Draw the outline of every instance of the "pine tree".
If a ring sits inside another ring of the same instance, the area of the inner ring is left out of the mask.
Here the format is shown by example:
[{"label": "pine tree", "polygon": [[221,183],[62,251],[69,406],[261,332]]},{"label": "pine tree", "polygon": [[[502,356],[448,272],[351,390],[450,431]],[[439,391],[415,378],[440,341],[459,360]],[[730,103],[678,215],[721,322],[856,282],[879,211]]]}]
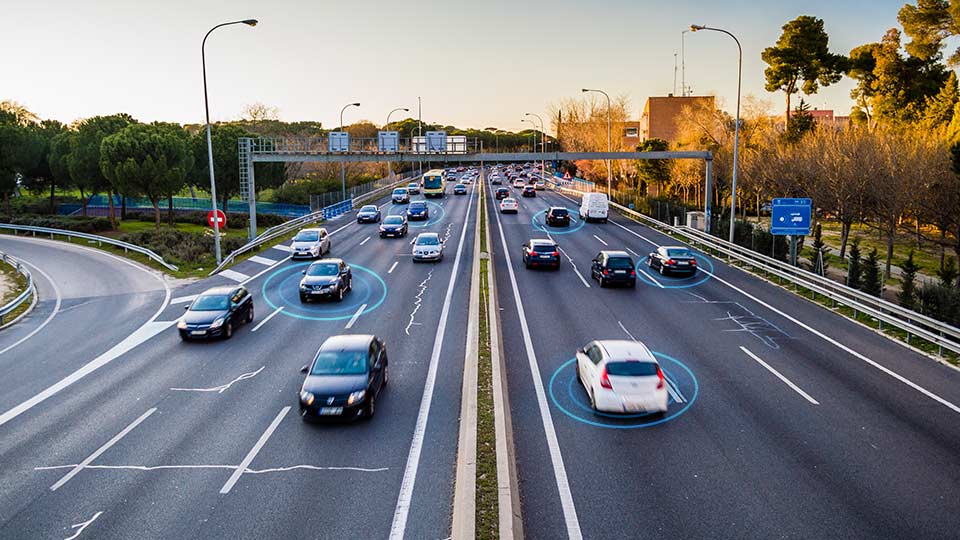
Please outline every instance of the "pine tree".
[{"label": "pine tree", "polygon": [[956,261],[957,260],[951,257],[946,259],[944,266],[937,273],[942,287],[949,288],[954,288],[958,273]]},{"label": "pine tree", "polygon": [[862,285],[862,275],[863,269],[861,265],[861,255],[859,245],[859,239],[855,239],[852,243],[849,254],[848,274],[847,281],[847,286],[856,289],[860,289]]},{"label": "pine tree", "polygon": [[914,262],[914,251],[911,250],[907,258],[901,265],[901,275],[900,279],[901,285],[901,290],[897,296],[899,304],[908,309],[915,310],[917,302],[917,293],[915,280],[917,271],[919,270],[919,266]]},{"label": "pine tree", "polygon": [[829,265],[829,249],[822,240],[822,228],[820,223],[817,223],[814,232],[814,241],[812,246],[814,250],[814,259],[813,264],[814,272],[822,276],[824,276]]},{"label": "pine tree", "polygon": [[874,247],[863,262],[863,281],[862,290],[867,293],[876,296],[880,296],[882,289],[881,277],[877,251]]}]

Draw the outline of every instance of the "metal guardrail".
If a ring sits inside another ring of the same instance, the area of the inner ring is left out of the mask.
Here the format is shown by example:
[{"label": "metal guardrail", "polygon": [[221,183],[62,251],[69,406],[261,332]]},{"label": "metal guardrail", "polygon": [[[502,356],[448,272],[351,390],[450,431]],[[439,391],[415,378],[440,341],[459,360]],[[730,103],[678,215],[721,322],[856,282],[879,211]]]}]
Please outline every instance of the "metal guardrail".
[{"label": "metal guardrail", "polygon": [[[622,214],[634,217],[659,229],[663,229],[686,238],[686,242],[694,247],[705,248],[739,261],[753,268],[763,271],[776,277],[829,299],[833,302],[863,313],[877,320],[881,330],[884,323],[906,332],[908,341],[915,336],[938,346],[941,356],[944,348],[960,355],[960,329],[951,325],[831,280],[825,277],[756,252],[749,249],[686,226],[673,226],[659,221],[611,201],[609,205]],[[578,190],[560,188],[564,191],[582,195]]]},{"label": "metal guardrail", "polygon": [[27,286],[25,290],[15,298],[6,304],[0,307],[0,327],[3,326],[5,317],[16,309],[25,302],[36,295],[36,288],[31,274],[24,264],[6,253],[0,251],[0,260],[5,263],[13,267],[22,275],[27,279]]},{"label": "metal guardrail", "polygon": [[5,223],[0,223],[0,229],[29,232],[36,236],[36,233],[49,234],[51,239],[55,236],[64,236],[68,238],[79,238],[98,242],[99,245],[108,244],[123,248],[125,252],[133,251],[144,255],[172,271],[177,271],[178,267],[167,262],[160,256],[151,250],[143,247],[132,244],[107,237],[74,231],[35,226],[17,225]]},{"label": "metal guardrail", "polygon": [[323,208],[317,211],[270,228],[265,231],[249,242],[227,255],[218,266],[211,271],[208,276],[216,274],[234,262],[237,257],[258,248],[265,243],[283,237],[306,224],[322,220],[329,220],[350,211],[364,201],[379,197],[398,186],[409,181],[411,179],[402,177],[398,181],[356,197]]}]

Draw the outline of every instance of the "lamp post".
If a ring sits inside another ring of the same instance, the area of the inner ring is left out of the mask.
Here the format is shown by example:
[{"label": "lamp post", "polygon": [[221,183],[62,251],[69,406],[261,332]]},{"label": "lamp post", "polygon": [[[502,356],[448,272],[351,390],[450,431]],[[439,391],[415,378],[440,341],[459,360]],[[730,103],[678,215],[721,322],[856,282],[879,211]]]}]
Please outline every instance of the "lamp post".
[{"label": "lamp post", "polygon": [[544,157],[545,149],[545,126],[542,118],[538,115],[534,113],[527,112],[524,116],[532,116],[538,119],[540,123],[541,139],[541,178],[546,174],[545,167],[545,161]]},{"label": "lamp post", "polygon": [[529,123],[534,126],[534,130],[532,136],[533,136],[533,140],[532,149],[534,153],[536,150],[536,136],[537,124],[531,120],[524,118],[525,119],[521,119],[521,121],[525,121]]},{"label": "lamp post", "polygon": [[681,36],[681,96],[686,98],[685,68],[685,34],[691,31],[689,30],[683,30]]},{"label": "lamp post", "polygon": [[[608,106],[608,120],[607,124],[608,130],[607,136],[608,142],[608,153],[613,151],[612,150],[611,125],[612,111],[611,101],[609,95],[604,91],[597,89],[589,89],[585,88],[581,91],[585,93],[590,92],[597,92],[603,94],[606,98]],[[612,174],[611,164],[609,159],[606,160],[608,170],[607,175],[607,192],[608,198],[611,197],[611,186],[612,182],[611,178]]]},{"label": "lamp post", "polygon": [[[342,193],[342,200],[346,200],[345,173],[345,162],[341,160],[341,171]],[[346,104],[342,109],[340,115],[340,127],[339,131],[342,132],[344,131],[343,122],[343,114],[346,109],[352,106],[360,107],[360,102]],[[349,147],[347,148],[348,152],[349,152]]]},{"label": "lamp post", "polygon": [[[389,125],[390,121],[390,116],[395,112],[400,111],[404,111],[409,112],[409,108],[395,108],[388,113],[386,122],[384,126],[385,130],[388,125]],[[392,168],[388,161],[387,165],[391,175],[392,175]],[[398,141],[398,148],[399,146],[399,139]],[[402,167],[401,169],[401,175],[402,173]]]},{"label": "lamp post", "polygon": [[[738,47],[738,75],[735,132],[731,194],[731,213],[729,233],[729,242],[734,243],[736,201],[737,191],[736,191],[738,168],[739,132],[740,122],[740,102],[742,71],[742,48],[738,39],[731,32],[718,28],[709,27],[702,25],[691,25],[690,31],[695,32],[701,30],[710,30],[724,33],[731,37],[736,43]],[[709,197],[709,193],[705,194]]]},{"label": "lamp post", "polygon": [[252,27],[259,23],[256,19],[246,19],[218,24],[209,30],[203,38],[201,49],[204,92],[205,111],[206,123],[206,135],[208,155],[208,164],[210,180],[214,230],[215,249],[216,259],[218,266],[222,262],[219,229],[219,221],[217,218],[217,207],[215,177],[212,150],[211,128],[209,110],[209,105],[207,85],[205,65],[205,44],[207,39],[212,32],[218,28],[225,26],[237,24],[244,24]]}]

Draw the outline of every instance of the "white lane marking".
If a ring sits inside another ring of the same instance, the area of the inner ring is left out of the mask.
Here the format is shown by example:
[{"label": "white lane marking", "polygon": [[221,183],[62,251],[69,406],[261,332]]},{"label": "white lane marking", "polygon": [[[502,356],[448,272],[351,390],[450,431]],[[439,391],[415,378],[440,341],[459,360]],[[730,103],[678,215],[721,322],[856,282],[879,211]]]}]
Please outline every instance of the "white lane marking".
[{"label": "white lane marking", "polygon": [[272,245],[272,249],[275,249],[289,253],[292,251],[291,247],[287,245],[282,244],[278,244],[273,246]]},{"label": "white lane marking", "polygon": [[660,245],[652,241],[630,229],[620,224],[615,221],[611,220],[610,222],[633,235],[651,244],[656,247],[660,247]]},{"label": "white lane marking", "polygon": [[242,380],[248,379],[252,378],[261,372],[266,367],[264,366],[254,372],[245,373],[237,377],[228,383],[226,384],[210,388],[170,388],[171,391],[204,392],[213,392],[222,393],[228,389],[234,384]]},{"label": "white lane marking", "polygon": [[395,511],[389,539],[394,540],[403,540],[426,430],[445,333],[453,293],[456,283],[466,234],[470,221],[470,216],[475,188],[471,188],[464,224],[462,229],[449,283],[442,308],[418,415]]},{"label": "white lane marking", "polygon": [[270,266],[251,276],[246,280],[241,283],[241,285],[245,285],[267,272],[283,263],[292,259],[291,255],[275,262]]},{"label": "white lane marking", "polygon": [[1,426],[101,367],[112,361],[176,323],[178,321],[150,322],[146,323],[125,339],[107,351],[61,380],[24,402],[0,415],[0,426]]},{"label": "white lane marking", "polygon": [[398,265],[399,261],[395,261],[391,266],[387,273],[390,274],[391,274],[396,267]]},{"label": "white lane marking", "polygon": [[[27,266],[31,267],[35,271],[44,277],[52,286],[56,299],[53,311],[50,314],[39,326],[17,341],[0,351],[0,355],[16,347],[32,337],[39,332],[52,321],[52,320],[60,311],[62,300],[62,295],[60,289],[54,281],[48,274],[38,267],[22,259],[18,259]],[[36,288],[33,293],[38,296],[39,294]]]},{"label": "white lane marking", "polygon": [[427,284],[432,279],[433,269],[431,269],[426,278],[418,285],[419,289],[414,301],[414,307],[410,315],[408,324],[405,329],[405,333],[409,336],[410,334],[409,330],[415,323],[415,316],[422,304],[422,297],[427,289]]},{"label": "white lane marking", "polygon": [[[125,470],[149,472],[163,470],[188,470],[207,469],[218,470],[222,469],[235,470],[237,465],[201,465],[160,465],[156,466],[134,465],[87,465],[84,469],[113,470]],[[277,472],[285,472],[295,470],[340,471],[367,472],[381,472],[389,470],[389,467],[375,468],[369,468],[349,466],[317,466],[305,464],[299,465],[258,470],[247,468],[243,474],[263,474]],[[34,467],[35,471],[55,470],[75,467],[78,465],[60,465],[54,466]]]},{"label": "white lane marking", "polygon": [[596,235],[592,235],[595,239],[602,243],[604,246],[608,246],[608,243]]},{"label": "white lane marking", "polygon": [[349,321],[345,327],[345,329],[351,329],[366,308],[368,304],[362,304],[355,313]]},{"label": "white lane marking", "polygon": [[369,472],[381,472],[389,470],[389,467],[373,468],[369,468],[346,466],[324,466],[302,465],[291,466],[258,470],[248,469],[244,472],[247,474],[261,474],[277,472],[285,472],[294,470],[338,471]]},{"label": "white lane marking", "polygon": [[230,279],[239,283],[244,282],[250,278],[250,276],[234,270],[230,269],[224,269],[217,275]]},{"label": "white lane marking", "polygon": [[156,411],[156,407],[148,410],[99,448],[78,464],[52,486],[50,488],[51,491],[55,491],[60,488],[92,462],[120,440]]},{"label": "white lane marking", "polygon": [[233,473],[221,489],[219,494],[228,494],[232,489],[239,479],[241,475],[245,473],[250,464],[268,440],[279,424],[290,410],[291,406],[285,406],[277,415],[245,457],[239,466],[237,466]]},{"label": "white lane marking", "polygon": [[576,266],[572,259],[567,253],[566,251],[558,246],[558,250],[567,258],[571,266],[576,274],[580,280],[587,288],[591,288],[591,285],[589,284]]},{"label": "white lane marking", "polygon": [[252,255],[248,260],[262,265],[271,266],[278,261],[271,259],[267,258],[256,255]]},{"label": "white lane marking", "polygon": [[675,399],[682,403],[686,402],[685,396],[681,392],[678,384],[671,378],[665,374],[664,377],[669,387],[675,395]]},{"label": "white lane marking", "polygon": [[174,305],[179,304],[192,302],[199,295],[194,294],[192,295],[188,295],[174,298],[170,301],[170,305]]},{"label": "white lane marking", "polygon": [[652,276],[642,269],[637,268],[639,272],[640,272],[654,283],[659,287],[661,288],[665,288],[664,285],[663,285]]},{"label": "white lane marking", "polygon": [[618,321],[618,324],[623,331],[629,336],[631,340],[636,341],[638,341],[626,328],[621,321]]},{"label": "white lane marking", "polygon": [[77,529],[77,531],[71,536],[64,540],[74,540],[91,524],[101,515],[105,512],[101,511],[98,511],[87,521],[72,525],[70,528],[73,529]]},{"label": "white lane marking", "polygon": [[627,246],[627,251],[638,257],[641,257],[641,255],[635,251],[628,247]]},{"label": "white lane marking", "polygon": [[285,308],[285,306],[281,306],[277,308],[270,314],[256,325],[250,332],[255,332],[281,311]]},{"label": "white lane marking", "polygon": [[740,349],[746,354],[769,371],[793,390],[799,394],[812,404],[819,405],[819,402],[809,395],[788,379],[756,355],[741,345]]},{"label": "white lane marking", "polygon": [[361,246],[368,242],[369,241],[371,237],[369,236],[368,235],[359,245]]},{"label": "white lane marking", "polygon": [[527,356],[534,384],[538,404],[547,442],[552,465],[564,516],[568,538],[572,540],[582,540],[582,534],[557,437],[550,410],[546,398],[539,366],[537,361],[525,315],[503,228],[499,214],[495,213],[503,249],[503,254],[506,260],[516,306],[518,313]]}]

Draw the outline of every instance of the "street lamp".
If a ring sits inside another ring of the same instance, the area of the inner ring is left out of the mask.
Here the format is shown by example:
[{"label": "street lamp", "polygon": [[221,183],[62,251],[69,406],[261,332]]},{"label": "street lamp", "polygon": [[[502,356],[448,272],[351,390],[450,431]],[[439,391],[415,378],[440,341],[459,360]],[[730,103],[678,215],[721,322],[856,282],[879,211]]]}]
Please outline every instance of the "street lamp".
[{"label": "street lamp", "polygon": [[204,92],[206,123],[206,135],[208,155],[208,164],[210,180],[214,230],[215,250],[217,265],[221,264],[221,251],[219,229],[219,221],[217,218],[217,210],[216,189],[212,148],[211,129],[205,63],[205,44],[207,39],[212,32],[218,28],[225,26],[237,24],[244,24],[253,27],[259,22],[255,19],[246,19],[218,24],[209,30],[203,38],[201,49]]},{"label": "street lamp", "polygon": [[521,121],[525,121],[529,123],[534,126],[533,137],[533,142],[532,149],[534,153],[536,150],[536,136],[537,124],[531,120],[527,119],[523,118],[525,119],[521,119]]},{"label": "street lamp", "polygon": [[[404,111],[409,112],[409,108],[395,108],[388,113],[386,123],[384,127],[386,129],[390,122],[390,117],[394,112],[399,111]],[[392,168],[390,168],[390,173],[392,176]],[[389,163],[390,162],[387,163],[388,167],[391,167]],[[398,140],[398,144],[399,146],[399,142]],[[401,172],[402,174],[402,170],[401,168]]]},{"label": "street lamp", "polygon": [[524,116],[532,116],[538,119],[540,123],[541,137],[541,178],[546,174],[545,167],[545,161],[544,157],[545,149],[545,126],[542,118],[538,115],[534,113],[527,112]]},{"label": "street lamp", "polygon": [[[690,31],[695,32],[701,30],[710,30],[724,33],[731,37],[736,43],[738,47],[738,75],[737,98],[735,128],[735,133],[731,195],[731,218],[729,232],[729,242],[734,243],[736,201],[737,191],[736,191],[738,167],[739,134],[740,120],[740,102],[742,71],[742,48],[738,39],[731,32],[718,28],[709,27],[702,25],[690,25]],[[708,192],[707,197],[711,196]]]},{"label": "street lamp", "polygon": [[[343,200],[346,200],[345,173],[345,162],[341,160],[341,171],[342,193]],[[340,115],[340,127],[339,131],[342,132],[344,131],[343,122],[343,114],[346,109],[352,106],[360,107],[360,102],[346,104],[342,109]],[[349,147],[347,148],[348,152],[349,152]]]},{"label": "street lamp", "polygon": [[[597,92],[602,94],[606,97],[608,106],[608,120],[607,124],[608,130],[608,153],[612,152],[611,124],[612,112],[611,100],[607,93],[598,89],[589,89],[586,88],[582,89],[582,93],[593,92]],[[607,179],[607,191],[608,199],[611,195],[611,186],[612,182],[611,177],[612,173],[610,159],[606,160],[608,170]]]}]

